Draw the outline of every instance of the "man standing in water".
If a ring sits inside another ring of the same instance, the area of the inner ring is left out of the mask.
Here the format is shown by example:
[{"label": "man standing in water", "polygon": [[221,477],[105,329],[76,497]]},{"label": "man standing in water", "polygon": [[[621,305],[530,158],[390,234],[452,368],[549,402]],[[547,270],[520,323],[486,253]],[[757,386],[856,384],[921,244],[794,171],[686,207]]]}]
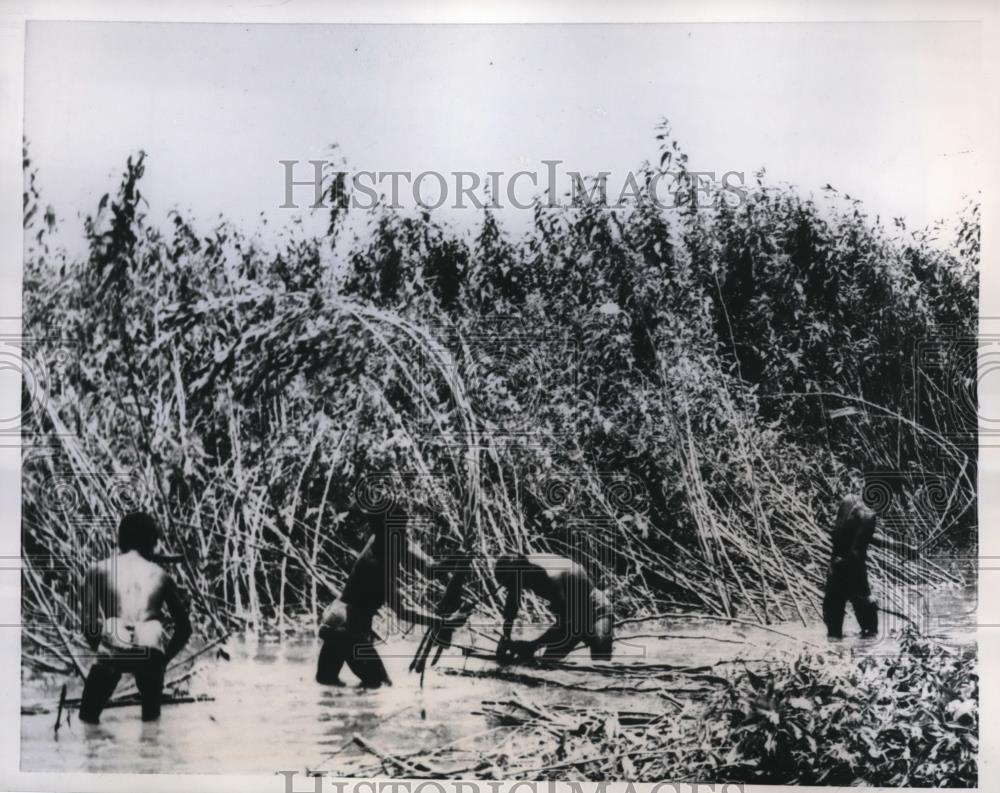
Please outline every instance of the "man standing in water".
[{"label": "man standing in water", "polygon": [[[102,711],[125,671],[133,674],[141,697],[142,720],[156,720],[160,715],[162,691],[166,666],[186,644],[192,632],[188,611],[171,576],[153,560],[160,532],[155,520],[146,512],[134,512],[122,517],[118,532],[119,553],[91,566],[86,573],[82,596],[83,633],[88,645],[98,654],[86,680],[79,712],[80,721],[97,724]],[[167,641],[164,625],[165,610],[175,626]]]},{"label": "man standing in water", "polygon": [[444,575],[450,571],[425,553],[407,536],[406,516],[378,514],[371,519],[372,533],[353,565],[341,595],[323,612],[318,635],[323,641],[317,666],[316,679],[319,684],[341,686],[340,672],[344,664],[358,677],[365,688],[379,688],[382,684],[391,685],[391,680],[373,643],[372,622],[379,609],[386,603],[400,619],[438,629],[449,621],[403,602],[398,579],[401,571],[419,569],[426,575]]},{"label": "man standing in water", "polygon": [[871,591],[867,576],[867,550],[874,537],[876,516],[857,495],[849,495],[841,501],[832,536],[832,557],[826,580],[823,613],[829,638],[843,638],[842,628],[847,601],[851,603],[863,636],[868,637],[876,635],[878,626],[878,606],[871,596]]},{"label": "man standing in water", "polygon": [[[495,565],[496,582],[507,590],[502,636],[497,651],[498,663],[508,663],[529,659],[542,649],[544,660],[560,660],[581,643],[588,646],[593,660],[609,660],[612,654],[613,634],[612,612],[606,594],[593,586],[584,568],[570,559],[555,555],[533,554],[503,557]],[[547,602],[555,617],[555,624],[533,641],[511,641],[510,636],[520,605],[522,589],[531,591]]]}]

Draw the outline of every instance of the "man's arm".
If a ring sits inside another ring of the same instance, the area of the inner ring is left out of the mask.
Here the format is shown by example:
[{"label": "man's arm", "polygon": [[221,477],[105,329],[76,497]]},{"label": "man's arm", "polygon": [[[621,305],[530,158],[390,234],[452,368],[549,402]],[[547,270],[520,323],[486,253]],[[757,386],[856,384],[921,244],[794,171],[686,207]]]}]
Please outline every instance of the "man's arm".
[{"label": "man's arm", "polygon": [[851,550],[851,554],[858,559],[862,559],[867,551],[867,549],[873,538],[875,533],[875,518],[874,514],[869,513],[856,519],[858,524],[855,530]]},{"label": "man's arm", "polygon": [[521,597],[521,585],[518,573],[515,572],[511,577],[512,579],[508,584],[508,592],[503,614],[502,638],[500,642],[505,643],[509,642],[514,622],[517,616],[519,609]]},{"label": "man's arm", "polygon": [[171,577],[167,575],[166,580],[165,602],[174,626],[173,632],[165,650],[165,659],[168,664],[186,645],[192,634],[192,628],[188,608],[181,595],[179,590]]},{"label": "man's arm", "polygon": [[407,605],[401,602],[398,602],[394,611],[400,618],[416,624],[423,625],[435,628],[440,627],[443,621],[442,618],[423,609]]},{"label": "man's arm", "polygon": [[434,559],[423,551],[416,543],[408,538],[404,546],[405,553],[407,557],[406,562],[406,566],[413,570],[418,570],[427,576],[440,576],[447,573],[446,569]]},{"label": "man's arm", "polygon": [[408,539],[405,546],[406,561],[408,568],[420,570],[425,576],[446,580],[454,573],[467,572],[470,568],[470,561],[467,555],[461,554],[455,555],[441,559],[436,559],[422,550],[416,542]]},{"label": "man's arm", "polygon": [[548,646],[565,642],[568,638],[568,632],[573,621],[570,616],[572,609],[585,609],[587,604],[575,601],[581,599],[585,590],[589,594],[590,587],[589,580],[585,574],[581,576],[577,570],[561,570],[549,576],[552,586],[552,598],[548,604],[550,610],[556,618],[556,622],[535,639],[525,642],[519,653],[525,659],[532,657],[540,649]]},{"label": "man's arm", "polygon": [[905,552],[914,556],[919,555],[921,550],[919,546],[898,537],[891,537],[884,534],[876,534],[871,538],[870,545],[898,552]]},{"label": "man's arm", "polygon": [[101,634],[103,629],[102,618],[102,599],[100,595],[102,577],[96,568],[90,566],[84,576],[81,597],[81,625],[84,638],[91,650],[96,652],[100,644]]}]

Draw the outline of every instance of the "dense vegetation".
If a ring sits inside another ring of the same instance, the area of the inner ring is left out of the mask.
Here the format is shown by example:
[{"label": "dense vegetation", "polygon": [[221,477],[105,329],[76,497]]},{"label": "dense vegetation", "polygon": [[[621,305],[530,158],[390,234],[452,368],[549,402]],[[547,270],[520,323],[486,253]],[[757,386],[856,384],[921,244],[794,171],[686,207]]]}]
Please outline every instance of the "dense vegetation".
[{"label": "dense vegetation", "polygon": [[[807,653],[743,671],[732,679],[716,681],[703,703],[688,703],[680,712],[664,703],[663,713],[566,707],[549,707],[512,700],[502,709],[494,702],[490,715],[515,728],[511,737],[477,754],[444,749],[419,760],[427,770],[448,763],[472,769],[489,778],[624,780],[651,782],[670,779],[697,782],[845,787],[883,787],[960,788],[976,786],[979,725],[978,703],[979,687],[975,647],[951,648],[907,631],[893,654],[851,658],[828,653]],[[689,686],[698,675],[692,674],[680,684]],[[379,773],[378,768],[366,767],[367,774]]]},{"label": "dense vegetation", "polygon": [[[786,668],[774,668],[766,678],[749,671],[713,699],[709,707],[713,715],[707,722],[702,745],[717,750],[700,753],[704,777],[716,780],[732,779],[744,783],[884,787],[967,787],[976,785],[979,725],[976,647],[950,648],[908,632],[897,655],[868,657],[847,666],[823,655],[803,656]],[[699,753],[677,753],[677,762],[690,774]]]},{"label": "dense vegetation", "polygon": [[[112,547],[116,517],[130,504],[144,504],[163,519],[168,549],[186,555],[182,574],[204,628],[311,621],[341,583],[373,510],[405,510],[419,539],[435,553],[469,552],[476,561],[475,586],[488,593],[485,559],[502,549],[570,549],[612,590],[621,616],[660,605],[770,620],[816,620],[832,514],[841,495],[865,487],[887,534],[925,545],[919,559],[905,558],[891,547],[874,550],[873,575],[884,603],[898,597],[895,585],[943,576],[926,557],[975,543],[975,355],[963,341],[976,333],[979,210],[971,203],[952,242],[870,218],[859,202],[828,191],[818,202],[757,175],[740,206],[685,203],[668,211],[643,201],[630,210],[536,208],[532,228],[515,238],[486,210],[476,234],[459,234],[429,214],[374,210],[363,231],[332,209],[327,233],[244,231],[222,220],[207,234],[177,211],[167,229],[147,222],[141,188],[145,158],[130,158],[116,195],[105,196],[85,225],[87,254],[74,257],[49,245],[55,213],[45,210],[26,154],[25,397],[23,475],[26,617],[43,616],[69,628],[79,565]],[[44,666],[67,665],[70,632],[27,629],[25,652]],[[684,173],[686,159],[663,129],[658,167]],[[418,579],[408,591],[417,598],[431,585]]]}]

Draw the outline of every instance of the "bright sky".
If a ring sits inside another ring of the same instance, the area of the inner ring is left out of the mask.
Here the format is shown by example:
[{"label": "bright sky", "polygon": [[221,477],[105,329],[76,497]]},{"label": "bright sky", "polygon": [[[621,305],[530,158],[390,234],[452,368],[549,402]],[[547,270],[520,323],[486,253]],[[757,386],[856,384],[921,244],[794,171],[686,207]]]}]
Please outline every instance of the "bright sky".
[{"label": "bright sky", "polygon": [[128,154],[142,148],[149,154],[144,191],[156,219],[173,206],[187,208],[206,222],[220,213],[247,226],[262,212],[282,223],[299,213],[277,209],[283,198],[281,159],[327,159],[334,142],[353,170],[544,171],[543,159],[559,159],[571,170],[622,174],[657,156],[654,125],[666,115],[696,170],[752,172],[765,165],[770,178],[817,194],[826,182],[863,200],[872,213],[905,216],[912,228],[952,214],[982,185],[976,163],[981,83],[979,28],[974,24],[936,23],[468,26],[278,26],[29,22],[26,52],[25,128],[46,201],[54,205],[67,233],[79,236],[78,212],[93,212],[102,193],[113,190]]}]

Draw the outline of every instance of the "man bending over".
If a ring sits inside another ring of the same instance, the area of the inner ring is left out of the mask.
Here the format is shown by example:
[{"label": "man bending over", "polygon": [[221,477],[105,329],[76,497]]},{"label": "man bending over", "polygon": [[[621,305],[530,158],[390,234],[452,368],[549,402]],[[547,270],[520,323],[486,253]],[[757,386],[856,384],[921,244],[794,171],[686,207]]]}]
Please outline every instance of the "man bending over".
[{"label": "man bending over", "polygon": [[[593,586],[584,568],[570,559],[558,555],[533,554],[502,557],[495,565],[496,582],[507,590],[502,637],[497,650],[497,662],[506,663],[529,659],[542,650],[544,660],[560,660],[581,643],[587,645],[594,660],[611,659],[613,638],[613,620],[610,605],[605,594]],[[555,623],[534,641],[511,641],[511,631],[520,607],[522,589],[533,592],[546,602],[555,616]]]}]

